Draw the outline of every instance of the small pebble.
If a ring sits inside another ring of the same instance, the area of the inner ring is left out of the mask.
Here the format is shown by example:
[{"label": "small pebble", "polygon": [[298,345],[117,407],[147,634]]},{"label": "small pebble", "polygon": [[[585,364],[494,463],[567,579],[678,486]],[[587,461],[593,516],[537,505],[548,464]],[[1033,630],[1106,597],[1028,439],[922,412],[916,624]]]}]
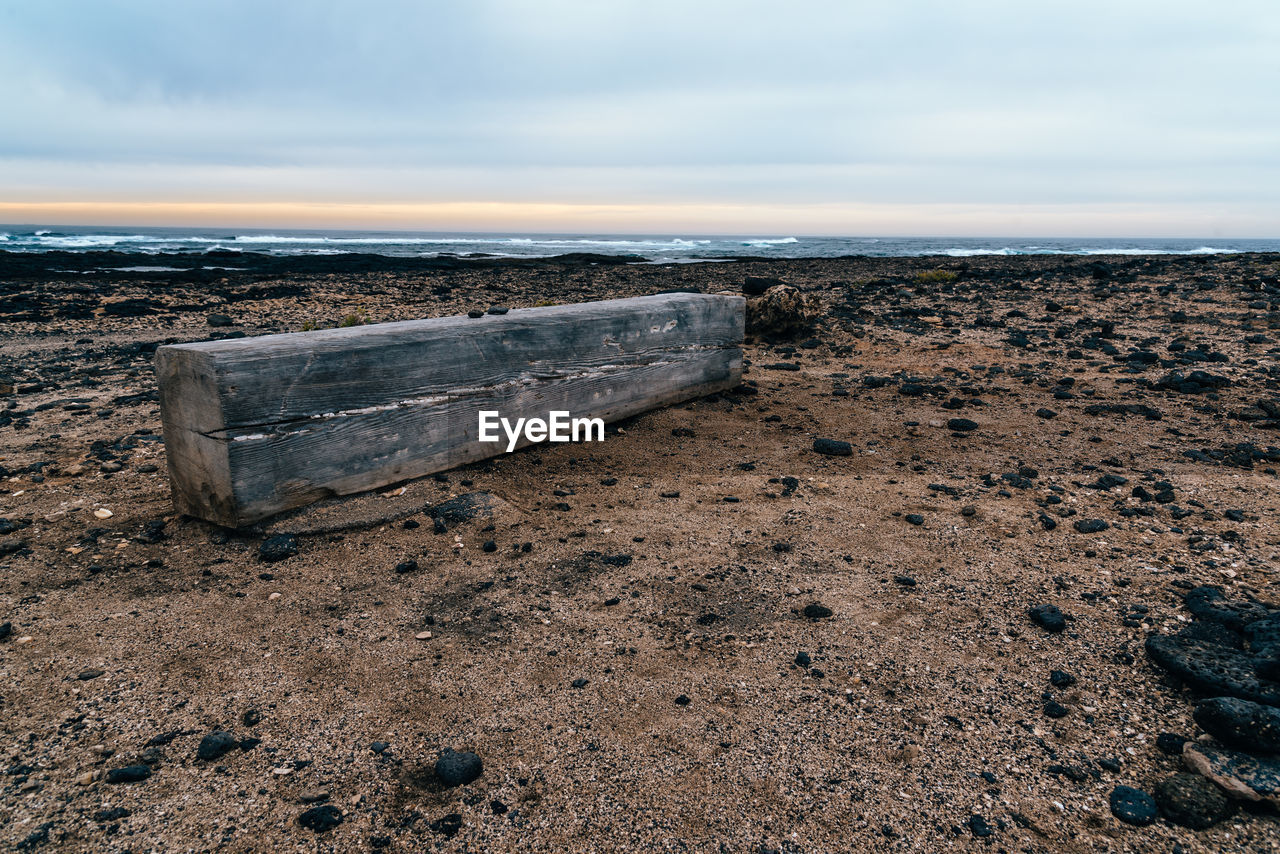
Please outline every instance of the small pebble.
[{"label": "small pebble", "polygon": [[298,818],[298,824],[319,833],[329,831],[343,822],[343,816],[341,810],[329,803],[306,810]]},{"label": "small pebble", "polygon": [[1141,790],[1122,785],[1114,788],[1109,797],[1109,803],[1112,814],[1121,821],[1134,826],[1146,826],[1154,823],[1158,815],[1157,806],[1152,796]]},{"label": "small pebble", "polygon": [[473,752],[458,752],[447,748],[441,752],[435,765],[435,773],[440,782],[447,787],[454,787],[468,784],[479,778],[483,772],[483,764],[481,758]]}]

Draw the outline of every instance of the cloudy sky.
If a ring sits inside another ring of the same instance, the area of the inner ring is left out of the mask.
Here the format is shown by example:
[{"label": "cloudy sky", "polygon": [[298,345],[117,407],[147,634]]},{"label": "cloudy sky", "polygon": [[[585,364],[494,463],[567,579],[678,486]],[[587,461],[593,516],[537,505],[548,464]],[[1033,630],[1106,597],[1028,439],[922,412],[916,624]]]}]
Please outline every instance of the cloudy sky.
[{"label": "cloudy sky", "polygon": [[1068,0],[897,0],[893,2],[544,0],[451,2],[204,0],[0,0],[0,222],[310,226],[442,229],[755,234],[1280,237],[1280,4],[1273,0]]}]

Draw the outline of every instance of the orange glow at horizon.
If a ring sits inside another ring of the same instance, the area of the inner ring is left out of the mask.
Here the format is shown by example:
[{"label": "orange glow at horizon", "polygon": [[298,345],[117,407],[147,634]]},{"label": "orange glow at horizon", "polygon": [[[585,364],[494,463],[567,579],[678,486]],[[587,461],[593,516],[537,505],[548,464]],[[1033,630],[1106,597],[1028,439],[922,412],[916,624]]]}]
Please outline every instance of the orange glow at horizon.
[{"label": "orange glow at horizon", "polygon": [[1088,206],[1078,205],[841,204],[747,205],[692,203],[670,204],[620,204],[501,202],[336,202],[234,201],[202,202],[148,201],[68,201],[22,202],[0,201],[0,223],[81,226],[233,227],[250,228],[389,230],[461,232],[502,232],[661,233],[812,236],[1030,236],[1089,237],[1119,233],[1134,237],[1199,237],[1256,232],[1262,218],[1216,210],[1137,205]]}]

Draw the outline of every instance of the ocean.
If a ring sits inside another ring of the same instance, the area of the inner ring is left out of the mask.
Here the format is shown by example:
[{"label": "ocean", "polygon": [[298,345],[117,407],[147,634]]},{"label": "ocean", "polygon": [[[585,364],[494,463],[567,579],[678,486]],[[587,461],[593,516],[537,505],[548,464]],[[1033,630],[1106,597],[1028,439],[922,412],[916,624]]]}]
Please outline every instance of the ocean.
[{"label": "ocean", "polygon": [[826,258],[854,255],[885,257],[932,256],[971,257],[985,255],[1123,255],[1214,254],[1252,252],[1280,252],[1280,239],[1018,238],[732,236],[479,233],[196,228],[91,227],[0,225],[0,250],[23,253],[113,251],[153,258],[167,254],[235,251],[282,255],[324,255],[364,253],[404,257],[460,256],[541,257],[578,253],[638,256],[650,262],[690,262],[750,257],[779,258]]}]

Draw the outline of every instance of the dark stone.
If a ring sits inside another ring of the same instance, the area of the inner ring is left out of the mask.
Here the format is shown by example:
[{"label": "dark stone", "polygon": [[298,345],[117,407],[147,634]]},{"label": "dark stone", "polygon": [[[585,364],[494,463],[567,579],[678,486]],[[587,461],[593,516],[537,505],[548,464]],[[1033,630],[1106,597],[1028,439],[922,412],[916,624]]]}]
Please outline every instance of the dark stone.
[{"label": "dark stone", "polygon": [[991,836],[994,831],[988,822],[981,815],[973,814],[969,819],[967,823],[972,835],[978,838],[985,838]]},{"label": "dark stone", "polygon": [[441,818],[434,821],[430,822],[429,826],[432,831],[448,838],[453,838],[461,829],[463,822],[462,814],[454,813],[445,815]]},{"label": "dark stone", "polygon": [[1066,617],[1057,606],[1050,604],[1044,604],[1029,609],[1028,614],[1032,622],[1049,632],[1054,633],[1062,632],[1066,627]]},{"label": "dark stone", "polygon": [[224,731],[214,731],[203,738],[197,748],[197,758],[204,761],[212,761],[219,758],[238,745],[231,733]]},{"label": "dark stone", "polygon": [[947,428],[955,432],[969,432],[978,429],[979,425],[973,420],[962,418],[951,418],[946,423]]},{"label": "dark stone", "polygon": [[1280,753],[1280,709],[1233,697],[1219,697],[1202,701],[1195,708],[1193,716],[1197,724],[1220,741],[1252,753]]},{"label": "dark stone", "polygon": [[1167,375],[1151,386],[1154,388],[1184,394],[1197,394],[1230,386],[1231,382],[1225,377],[1210,374],[1201,370],[1195,370],[1184,376],[1180,371],[1175,371]]},{"label": "dark stone", "polygon": [[1185,639],[1201,640],[1212,645],[1224,646],[1236,650],[1244,650],[1243,636],[1220,623],[1207,621],[1197,620],[1179,632],[1179,636]]},{"label": "dark stone", "polygon": [[1274,680],[1280,680],[1280,613],[1263,619],[1254,621],[1245,627],[1244,635],[1254,656],[1256,671],[1263,677]]},{"label": "dark stone", "polygon": [[155,519],[144,523],[142,531],[134,538],[138,541],[145,544],[155,544],[161,542],[165,537],[166,520],[162,519]]},{"label": "dark stone", "polygon": [[419,566],[416,560],[411,559],[398,563],[394,568],[394,572],[397,574],[405,574],[417,571]]},{"label": "dark stone", "polygon": [[384,741],[375,741],[370,744],[370,750],[377,755],[382,755],[389,749],[390,745]]},{"label": "dark stone", "polygon": [[1106,530],[1110,527],[1108,523],[1103,520],[1097,519],[1082,519],[1074,522],[1073,526],[1077,532],[1084,534],[1091,534],[1101,532]]},{"label": "dark stone", "polygon": [[585,678],[580,677],[573,680],[571,687],[578,689],[584,689],[589,684],[589,680]]},{"label": "dark stone", "polygon": [[1191,742],[1184,749],[1183,760],[1189,769],[1209,779],[1232,797],[1256,802],[1263,801],[1280,806],[1280,760],[1273,757],[1258,757],[1242,752],[1205,743]]},{"label": "dark stone", "polygon": [[456,752],[449,747],[441,752],[435,766],[435,773],[438,780],[447,787],[454,787],[468,784],[479,778],[483,772],[483,764],[481,758],[473,752]]},{"label": "dark stone", "polygon": [[900,574],[895,574],[893,577],[894,582],[899,585],[905,587],[915,587],[917,584],[916,580],[912,577]]},{"label": "dark stone", "polygon": [[497,551],[497,545],[495,540],[487,540],[482,545],[482,552],[491,553]]},{"label": "dark stone", "polygon": [[1089,773],[1082,768],[1072,765],[1067,765],[1059,763],[1055,763],[1047,766],[1046,771],[1057,776],[1062,776],[1073,782],[1079,783],[1084,782],[1089,779]]},{"label": "dark stone", "polygon": [[799,667],[807,669],[811,666],[812,661],[810,653],[803,651],[797,653],[794,659],[794,663]]},{"label": "dark stone", "polygon": [[472,319],[476,319],[480,318],[484,316],[485,312],[480,310],[471,310],[467,312],[467,317]]},{"label": "dark stone", "polygon": [[55,826],[52,822],[45,822],[38,826],[36,830],[32,831],[16,844],[16,850],[23,852],[32,850],[42,846],[49,842],[49,830]]},{"label": "dark stone", "polygon": [[1253,659],[1241,652],[1227,647],[1184,636],[1167,636],[1155,634],[1148,637],[1145,643],[1146,652],[1152,661],[1195,690],[1214,697],[1231,696],[1268,705],[1280,705],[1280,683],[1262,678],[1255,672]]},{"label": "dark stone", "polygon": [[677,696],[674,701],[676,705],[682,706],[687,706],[691,703],[691,699],[686,695],[682,694]]},{"label": "dark stone", "polygon": [[223,314],[209,314],[206,319],[208,326],[213,327],[228,327],[233,325],[234,321],[230,316]]},{"label": "dark stone", "polygon": [[1107,473],[1098,478],[1099,479],[1089,486],[1093,489],[1106,491],[1128,483],[1128,479],[1124,477]]},{"label": "dark stone", "polygon": [[297,819],[299,825],[312,830],[317,833],[325,832],[330,830],[342,823],[343,817],[341,810],[332,804],[326,804],[314,807],[303,812]]},{"label": "dark stone", "polygon": [[1050,682],[1054,687],[1063,688],[1068,687],[1076,683],[1075,677],[1069,673],[1061,670],[1051,670],[1050,675]]},{"label": "dark stone", "polygon": [[742,290],[744,295],[749,296],[759,296],[764,294],[769,288],[780,285],[784,285],[786,283],[780,279],[765,277],[749,276],[745,279]]},{"label": "dark stone", "polygon": [[241,715],[241,720],[244,725],[250,727],[256,726],[262,719],[262,715],[260,711],[255,709],[248,709]]},{"label": "dark stone", "polygon": [[803,615],[810,620],[819,620],[833,616],[833,611],[829,608],[819,603],[811,603],[803,608]]},{"label": "dark stone", "polygon": [[907,514],[904,519],[910,524],[917,526],[923,525],[925,520],[923,515],[919,514]]},{"label": "dark stone", "polygon": [[1051,699],[1044,703],[1044,714],[1048,717],[1058,719],[1065,717],[1069,712],[1068,708]]},{"label": "dark stone", "polygon": [[1269,617],[1277,613],[1275,609],[1259,603],[1246,601],[1227,602],[1220,588],[1209,586],[1200,586],[1189,591],[1184,598],[1184,603],[1194,616],[1200,619],[1219,623],[1237,632],[1244,630],[1246,626]]},{"label": "dark stone", "polygon": [[299,549],[297,538],[290,534],[278,534],[263,541],[259,547],[259,556],[261,560],[268,562],[277,562],[295,556]]},{"label": "dark stone", "polygon": [[1170,822],[1195,830],[1204,830],[1231,816],[1235,810],[1235,804],[1213,783],[1198,774],[1179,773],[1160,781],[1154,788],[1154,797],[1160,812]]},{"label": "dark stone", "polygon": [[1157,736],[1156,743],[1156,747],[1162,752],[1170,756],[1180,756],[1182,752],[1183,747],[1189,739],[1183,736],[1174,733],[1166,732],[1162,732]]},{"label": "dark stone", "polygon": [[1136,826],[1146,826],[1152,824],[1158,816],[1157,806],[1152,796],[1145,792],[1128,786],[1121,785],[1114,788],[1109,799],[1111,812],[1121,821]]},{"label": "dark stone", "polygon": [[1056,417],[1058,413],[1053,410],[1046,408],[1041,408],[1035,411],[1036,416],[1043,419],[1051,419]]},{"label": "dark stone", "polygon": [[845,441],[823,438],[816,438],[813,443],[813,450],[820,454],[831,456],[852,456],[852,447],[850,443]]},{"label": "dark stone", "polygon": [[489,308],[486,313],[492,315],[504,315],[509,312],[509,308],[504,306],[494,305]]},{"label": "dark stone", "polygon": [[150,777],[152,773],[151,769],[148,765],[139,764],[108,770],[106,777],[106,783],[113,784],[130,783],[143,781]]}]

